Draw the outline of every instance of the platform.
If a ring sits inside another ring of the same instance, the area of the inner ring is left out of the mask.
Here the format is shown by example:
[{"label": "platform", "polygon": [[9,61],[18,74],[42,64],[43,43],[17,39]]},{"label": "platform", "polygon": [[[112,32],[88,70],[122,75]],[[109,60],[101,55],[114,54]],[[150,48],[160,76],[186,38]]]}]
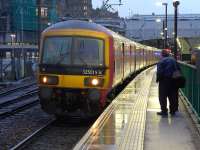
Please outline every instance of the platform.
[{"label": "platform", "polygon": [[133,81],[132,81],[106,109],[92,126],[84,136],[76,145],[73,150],[140,150],[196,150],[200,149],[200,144],[199,136],[192,127],[191,121],[185,112],[184,108],[180,102],[181,108],[175,116],[160,117],[155,113],[160,110],[158,98],[158,85],[155,81],[155,77],[156,69],[153,67],[139,74]]}]

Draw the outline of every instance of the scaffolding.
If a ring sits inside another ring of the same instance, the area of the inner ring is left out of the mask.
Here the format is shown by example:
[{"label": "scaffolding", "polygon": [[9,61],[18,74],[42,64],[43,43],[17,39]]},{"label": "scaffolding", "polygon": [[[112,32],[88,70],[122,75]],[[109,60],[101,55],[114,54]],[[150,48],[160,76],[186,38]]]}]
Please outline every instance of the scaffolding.
[{"label": "scaffolding", "polygon": [[[32,46],[29,44],[33,44],[34,48],[38,44],[40,32],[45,28],[51,24],[55,23],[57,21],[56,0],[10,0],[6,2],[0,1],[5,5],[6,3],[6,9],[4,9],[4,15],[0,14],[0,21],[3,25],[1,34],[0,39],[0,43],[2,38],[5,42],[6,46],[10,46],[9,57],[5,57],[2,55],[4,48],[0,50],[0,79],[2,82],[5,77],[10,76],[8,79],[11,80],[17,80],[21,78],[25,77],[25,70],[27,62],[25,54],[27,54],[27,50],[24,46]],[[3,71],[7,69],[9,71]],[[20,48],[15,49],[19,46]]]},{"label": "scaffolding", "polygon": [[[38,19],[37,21],[38,13],[38,9],[37,0],[11,0],[11,6],[10,4],[11,10],[10,14],[11,12],[12,27],[13,30],[27,30],[34,31],[38,30]],[[47,1],[47,0],[42,3],[41,4],[41,19],[43,19],[46,21],[42,22],[42,27],[44,28],[48,26],[48,23],[55,23],[57,19],[56,6],[56,0]]]}]

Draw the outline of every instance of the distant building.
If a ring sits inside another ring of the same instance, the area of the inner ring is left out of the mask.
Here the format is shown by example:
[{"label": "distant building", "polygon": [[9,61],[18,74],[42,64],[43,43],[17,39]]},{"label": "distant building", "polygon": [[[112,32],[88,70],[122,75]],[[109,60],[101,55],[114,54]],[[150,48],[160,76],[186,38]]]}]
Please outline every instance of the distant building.
[{"label": "distant building", "polygon": [[10,20],[10,17],[8,12],[9,8],[9,2],[8,4],[7,0],[0,0],[0,43],[2,43],[6,41],[6,35],[5,33],[9,31],[10,27],[10,22],[9,24]]},{"label": "distant building", "polygon": [[[135,15],[130,18],[126,20],[126,36],[132,39],[137,41],[141,41],[153,39],[162,39],[163,25],[163,21],[165,20],[165,16],[163,15]],[[178,36],[181,37],[199,37],[200,35],[200,14],[179,14],[178,19]],[[168,15],[168,26],[167,30],[168,34],[168,38],[173,38],[174,26],[174,15]]]},{"label": "distant building", "polygon": [[60,0],[62,1],[58,1],[58,5],[59,9],[58,8],[59,16],[61,17],[65,17],[80,18],[87,17],[87,18],[91,16],[92,12],[92,0]]},{"label": "distant building", "polygon": [[92,0],[57,0],[57,6],[59,17],[78,18],[112,18],[119,18],[118,13],[119,12],[111,12],[107,10],[98,8],[97,9],[93,9],[92,6]]},{"label": "distant building", "polygon": [[[11,41],[11,33],[15,37],[12,42],[19,43],[37,43],[38,35],[37,36],[38,26],[38,13],[37,0],[0,0],[0,25],[1,23],[0,30],[0,43],[10,43]],[[56,0],[41,0],[41,28],[43,29],[49,25],[49,24],[53,23],[57,20],[56,5]]]},{"label": "distant building", "polygon": [[66,12],[65,13],[66,9],[66,0],[58,0],[56,1],[57,5],[56,3],[57,7],[57,13],[59,17],[64,17]]}]

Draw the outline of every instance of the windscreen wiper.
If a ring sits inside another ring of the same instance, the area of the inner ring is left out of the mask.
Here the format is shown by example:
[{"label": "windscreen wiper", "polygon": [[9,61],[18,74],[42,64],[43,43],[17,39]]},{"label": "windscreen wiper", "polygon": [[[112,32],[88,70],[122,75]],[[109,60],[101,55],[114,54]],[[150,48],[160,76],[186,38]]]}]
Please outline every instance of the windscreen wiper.
[{"label": "windscreen wiper", "polygon": [[61,58],[54,64],[59,64],[63,61],[65,57],[67,57],[68,54],[69,56],[69,52],[65,52],[67,53],[63,53],[61,56],[61,53],[59,57]]}]

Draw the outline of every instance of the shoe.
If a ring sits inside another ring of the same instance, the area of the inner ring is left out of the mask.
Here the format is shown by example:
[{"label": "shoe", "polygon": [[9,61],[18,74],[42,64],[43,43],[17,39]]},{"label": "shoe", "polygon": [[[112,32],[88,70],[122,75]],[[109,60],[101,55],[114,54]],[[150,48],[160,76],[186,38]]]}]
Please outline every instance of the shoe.
[{"label": "shoe", "polygon": [[170,115],[173,116],[177,113],[175,112],[170,112]]},{"label": "shoe", "polygon": [[169,114],[166,112],[164,112],[160,111],[162,112],[157,112],[157,115],[166,116]]}]

